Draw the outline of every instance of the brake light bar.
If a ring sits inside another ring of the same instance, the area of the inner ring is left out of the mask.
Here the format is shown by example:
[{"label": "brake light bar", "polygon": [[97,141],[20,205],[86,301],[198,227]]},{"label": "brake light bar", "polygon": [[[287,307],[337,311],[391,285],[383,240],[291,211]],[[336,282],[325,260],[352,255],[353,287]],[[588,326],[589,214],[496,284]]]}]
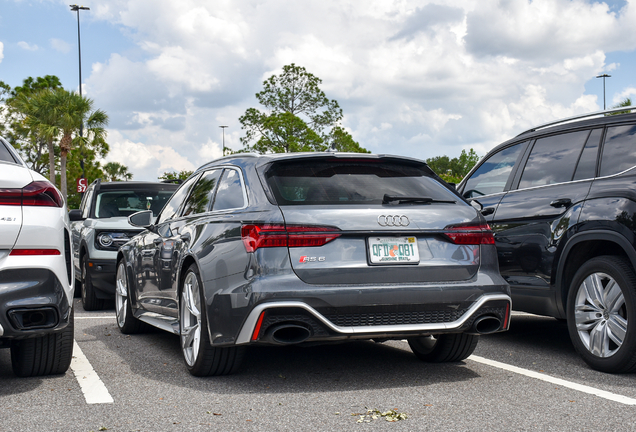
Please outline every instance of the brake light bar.
[{"label": "brake light bar", "polygon": [[61,195],[53,185],[47,181],[37,181],[33,182],[21,189],[0,189],[0,205],[29,206],[40,206],[63,207],[64,203]]},{"label": "brake light bar", "polygon": [[495,244],[494,234],[488,224],[482,224],[480,225],[458,225],[446,227],[444,233],[454,244],[465,245]]},{"label": "brake light bar", "polygon": [[25,256],[46,255],[61,255],[60,251],[56,249],[13,249],[10,253],[11,256]]},{"label": "brake light bar", "polygon": [[309,226],[274,224],[250,224],[248,225],[243,225],[241,229],[242,240],[248,253],[264,247],[319,247],[333,240],[341,235],[336,228],[324,226]]}]

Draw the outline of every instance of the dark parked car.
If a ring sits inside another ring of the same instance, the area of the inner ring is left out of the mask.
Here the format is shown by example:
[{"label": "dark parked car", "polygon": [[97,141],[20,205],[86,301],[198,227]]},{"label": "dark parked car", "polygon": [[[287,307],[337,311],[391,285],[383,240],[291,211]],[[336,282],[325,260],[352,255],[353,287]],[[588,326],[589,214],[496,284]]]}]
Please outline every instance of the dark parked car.
[{"label": "dark parked car", "polygon": [[627,372],[636,370],[636,171],[636,114],[602,116],[597,113],[534,128],[496,147],[470,172],[457,188],[465,198],[476,200],[483,205],[482,213],[494,231],[501,274],[511,286],[514,309],[567,320],[570,336],[576,349],[591,367],[606,372]]},{"label": "dark parked car", "polygon": [[253,344],[279,345],[369,339],[407,339],[416,356],[425,361],[459,361],[471,355],[481,334],[506,330],[509,322],[509,287],[499,275],[493,237],[482,216],[420,161],[401,157],[330,153],[274,155],[238,155],[223,158],[200,167],[176,192],[152,225],[147,211],[130,216],[131,223],[148,228],[121,247],[118,254],[116,309],[118,326],[124,334],[137,332],[147,323],[179,335],[187,369],[196,376],[229,374],[238,368],[246,346]]}]

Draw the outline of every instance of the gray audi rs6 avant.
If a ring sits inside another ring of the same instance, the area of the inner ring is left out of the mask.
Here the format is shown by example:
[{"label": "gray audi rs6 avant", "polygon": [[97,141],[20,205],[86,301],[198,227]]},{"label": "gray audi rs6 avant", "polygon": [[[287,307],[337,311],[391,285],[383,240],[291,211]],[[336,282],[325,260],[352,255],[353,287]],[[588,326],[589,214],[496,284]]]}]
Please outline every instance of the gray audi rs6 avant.
[{"label": "gray audi rs6 avant", "polygon": [[415,355],[425,362],[451,362],[463,360],[475,350],[479,334],[508,330],[511,303],[509,285],[500,277],[493,235],[480,213],[445,183],[422,161],[396,156],[328,152],[266,155],[239,154],[218,159],[201,167],[174,193],[154,222],[149,210],[130,215],[130,223],[147,229],[120,247],[117,260],[116,312],[118,327],[126,334],[141,331],[148,324],[179,335],[186,367],[195,376],[223,375],[237,371],[247,346],[337,342],[360,339],[407,339]]}]

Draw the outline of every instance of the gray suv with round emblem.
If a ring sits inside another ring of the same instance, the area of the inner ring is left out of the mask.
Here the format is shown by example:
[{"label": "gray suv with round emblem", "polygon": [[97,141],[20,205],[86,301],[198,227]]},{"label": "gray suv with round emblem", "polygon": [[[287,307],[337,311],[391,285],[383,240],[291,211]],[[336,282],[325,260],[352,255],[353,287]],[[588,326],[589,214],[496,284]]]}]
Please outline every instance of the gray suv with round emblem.
[{"label": "gray suv with round emblem", "polygon": [[186,367],[195,376],[222,375],[236,371],[246,348],[251,345],[278,345],[339,342],[360,339],[407,339],[415,355],[423,361],[448,362],[463,360],[474,351],[479,335],[508,330],[511,303],[508,284],[500,277],[492,232],[479,212],[432,172],[424,162],[404,157],[330,152],[268,155],[239,154],[219,159],[199,168],[176,192],[153,223],[148,211],[129,216],[130,223],[147,229],[122,246],[117,255],[116,300],[117,325],[124,334],[140,332],[148,324],[179,335]]}]

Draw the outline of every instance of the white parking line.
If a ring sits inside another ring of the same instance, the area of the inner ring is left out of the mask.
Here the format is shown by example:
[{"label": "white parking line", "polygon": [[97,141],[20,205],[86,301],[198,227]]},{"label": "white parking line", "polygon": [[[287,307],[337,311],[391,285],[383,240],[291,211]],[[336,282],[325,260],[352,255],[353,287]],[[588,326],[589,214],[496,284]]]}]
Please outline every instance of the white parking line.
[{"label": "white parking line", "polygon": [[557,378],[541,373],[521,368],[492,360],[478,356],[472,355],[467,359],[477,362],[505,370],[529,377],[537,379],[585,393],[593,395],[613,401],[628,405],[636,405],[636,399],[612,393],[602,390]]},{"label": "white parking line", "polygon": [[96,373],[75,340],[74,345],[73,358],[70,366],[74,373],[86,400],[87,404],[113,403],[114,401],[107,389]]},{"label": "white parking line", "polygon": [[114,315],[103,315],[99,316],[75,316],[74,318],[75,320],[92,319],[114,319],[117,317]]}]

